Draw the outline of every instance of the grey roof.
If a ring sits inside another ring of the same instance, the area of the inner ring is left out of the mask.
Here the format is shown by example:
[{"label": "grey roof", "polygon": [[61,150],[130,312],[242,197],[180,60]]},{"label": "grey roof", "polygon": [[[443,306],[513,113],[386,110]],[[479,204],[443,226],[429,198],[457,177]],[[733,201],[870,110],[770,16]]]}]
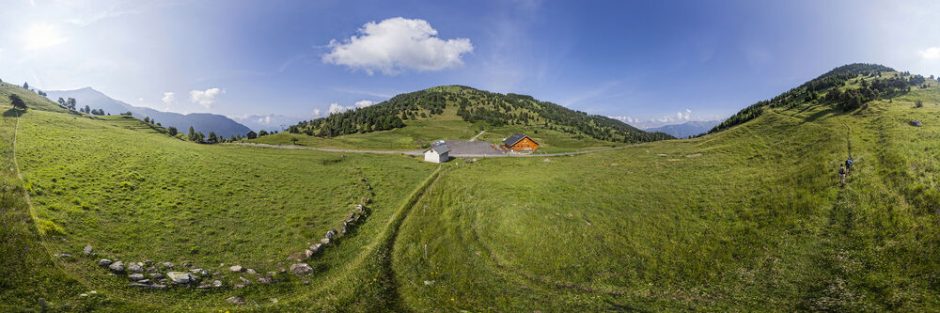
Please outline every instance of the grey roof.
[{"label": "grey roof", "polygon": [[[528,136],[525,135],[520,133],[518,133],[511,136],[504,140],[504,145],[509,146],[511,146],[517,143]],[[536,142],[530,137],[528,138],[534,142]]]},{"label": "grey roof", "polygon": [[436,144],[431,146],[429,150],[437,153],[440,154],[446,153],[450,151],[450,148],[445,144]]}]

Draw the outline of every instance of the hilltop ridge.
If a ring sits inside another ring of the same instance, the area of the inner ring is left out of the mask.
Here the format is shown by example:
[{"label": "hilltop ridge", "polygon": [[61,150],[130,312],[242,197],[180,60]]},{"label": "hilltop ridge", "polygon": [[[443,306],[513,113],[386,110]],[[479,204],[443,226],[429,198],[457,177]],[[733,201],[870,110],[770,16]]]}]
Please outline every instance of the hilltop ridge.
[{"label": "hilltop ridge", "polygon": [[510,93],[506,94],[495,93],[460,85],[443,85],[408,93],[400,94],[378,104],[334,114],[321,118],[302,122],[288,128],[289,132],[321,137],[329,137],[394,129],[407,127],[406,121],[441,119],[461,120],[484,127],[525,126],[550,130],[612,142],[632,143],[671,139],[667,134],[646,132],[615,119],[569,109],[563,106],[545,101],[540,101],[531,96]]}]

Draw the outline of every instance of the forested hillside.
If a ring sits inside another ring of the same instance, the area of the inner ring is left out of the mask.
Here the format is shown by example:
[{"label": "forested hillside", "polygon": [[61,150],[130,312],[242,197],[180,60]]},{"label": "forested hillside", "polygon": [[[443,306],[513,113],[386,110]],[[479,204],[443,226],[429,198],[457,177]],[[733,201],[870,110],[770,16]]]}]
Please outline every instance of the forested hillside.
[{"label": "forested hillside", "polygon": [[850,111],[861,107],[874,99],[888,99],[905,94],[913,88],[927,88],[926,82],[928,78],[920,75],[912,75],[908,72],[896,72],[892,68],[881,65],[873,64],[856,63],[838,67],[816,78],[771,99],[758,102],[745,108],[712,129],[710,133],[718,132],[751,120],[762,114],[765,108],[791,108],[796,106],[821,104],[828,105],[844,111]]},{"label": "forested hillside", "polygon": [[540,101],[526,95],[493,93],[463,86],[441,86],[399,95],[377,105],[334,114],[327,117],[298,123],[287,130],[293,133],[302,133],[313,136],[328,137],[385,130],[406,127],[406,121],[426,119],[452,112],[464,121],[495,127],[510,125],[522,125],[535,126],[576,135],[581,135],[600,140],[631,143],[652,141],[673,138],[666,134],[645,132],[617,120],[602,116],[572,110],[550,102]]}]

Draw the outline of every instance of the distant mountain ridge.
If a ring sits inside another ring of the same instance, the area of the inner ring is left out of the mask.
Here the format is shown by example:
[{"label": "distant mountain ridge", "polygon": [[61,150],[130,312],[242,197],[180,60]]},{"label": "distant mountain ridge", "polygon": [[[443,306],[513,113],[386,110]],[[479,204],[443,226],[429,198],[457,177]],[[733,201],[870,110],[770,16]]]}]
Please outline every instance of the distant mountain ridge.
[{"label": "distant mountain ridge", "polygon": [[690,121],[679,124],[672,124],[649,128],[644,129],[649,132],[660,132],[668,134],[678,138],[687,138],[706,133],[721,122],[720,120],[715,120],[711,121]]},{"label": "distant mountain ridge", "polygon": [[160,111],[149,108],[134,106],[112,98],[99,91],[89,87],[79,89],[56,91],[47,91],[48,98],[55,102],[58,98],[76,98],[79,108],[87,105],[93,109],[101,109],[113,115],[130,111],[137,118],[141,119],[148,117],[160,123],[165,127],[174,127],[184,134],[191,125],[197,131],[206,134],[213,132],[222,137],[229,137],[239,135],[245,136],[251,129],[223,115],[207,113],[198,113],[184,114]]}]

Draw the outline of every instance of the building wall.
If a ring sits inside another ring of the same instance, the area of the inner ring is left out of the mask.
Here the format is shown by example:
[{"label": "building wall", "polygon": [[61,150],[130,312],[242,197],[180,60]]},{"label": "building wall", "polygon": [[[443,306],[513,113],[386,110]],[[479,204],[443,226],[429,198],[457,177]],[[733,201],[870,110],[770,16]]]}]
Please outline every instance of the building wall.
[{"label": "building wall", "polygon": [[521,140],[509,148],[514,151],[529,151],[533,152],[537,150],[538,148],[538,144],[533,141],[527,137]]}]

